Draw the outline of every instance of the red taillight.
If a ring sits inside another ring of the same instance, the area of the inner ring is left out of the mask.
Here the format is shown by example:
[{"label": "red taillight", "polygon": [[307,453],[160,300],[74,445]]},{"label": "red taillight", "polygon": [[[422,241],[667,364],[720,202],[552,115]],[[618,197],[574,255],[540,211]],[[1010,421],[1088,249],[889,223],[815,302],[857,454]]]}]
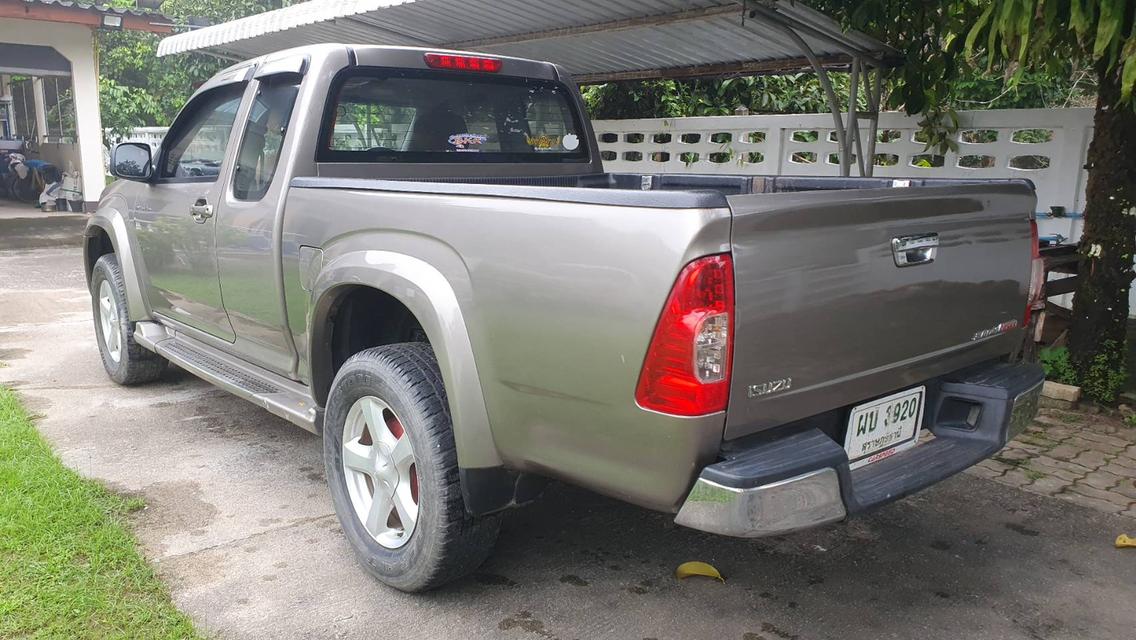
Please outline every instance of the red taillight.
[{"label": "red taillight", "polygon": [[703,415],[726,410],[729,394],[734,318],[734,295],[732,258],[727,254],[701,258],[690,263],[680,273],[665,305],[648,349],[636,391],[636,400],[641,407],[673,415],[690,416]]},{"label": "red taillight", "polygon": [[502,61],[498,59],[485,57],[434,53],[426,53],[424,57],[426,64],[432,68],[493,73],[499,72],[502,66]]},{"label": "red taillight", "polygon": [[1028,327],[1033,311],[1044,308],[1044,300],[1043,293],[1045,281],[1045,273],[1044,262],[1040,255],[1039,234],[1036,220],[1031,220],[1031,245],[1032,249],[1031,270],[1026,310],[1024,316],[1023,326]]}]

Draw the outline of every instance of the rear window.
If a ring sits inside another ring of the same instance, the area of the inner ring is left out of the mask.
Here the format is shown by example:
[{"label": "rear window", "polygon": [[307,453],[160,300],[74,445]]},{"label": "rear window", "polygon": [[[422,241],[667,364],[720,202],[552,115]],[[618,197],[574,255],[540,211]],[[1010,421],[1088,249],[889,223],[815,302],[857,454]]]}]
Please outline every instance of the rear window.
[{"label": "rear window", "polygon": [[456,72],[372,70],[352,73],[339,81],[325,121],[319,160],[329,162],[518,163],[546,162],[588,162],[587,143],[568,87],[551,81]]}]

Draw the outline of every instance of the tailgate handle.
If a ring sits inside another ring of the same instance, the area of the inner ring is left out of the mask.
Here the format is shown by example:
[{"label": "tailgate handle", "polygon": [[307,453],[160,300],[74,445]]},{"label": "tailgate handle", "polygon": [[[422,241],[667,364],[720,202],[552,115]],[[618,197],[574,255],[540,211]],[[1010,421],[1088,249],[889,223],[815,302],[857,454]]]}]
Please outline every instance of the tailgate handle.
[{"label": "tailgate handle", "polygon": [[896,237],[892,239],[892,249],[896,267],[904,267],[930,263],[934,261],[939,243],[939,238],[937,233]]}]

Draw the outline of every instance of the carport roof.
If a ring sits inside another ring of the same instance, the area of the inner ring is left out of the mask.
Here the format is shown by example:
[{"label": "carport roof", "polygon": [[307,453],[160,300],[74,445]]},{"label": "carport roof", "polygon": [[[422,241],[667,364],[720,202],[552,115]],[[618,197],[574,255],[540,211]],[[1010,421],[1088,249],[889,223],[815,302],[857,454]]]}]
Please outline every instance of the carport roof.
[{"label": "carport roof", "polygon": [[812,68],[796,38],[802,38],[824,68],[847,68],[855,58],[875,67],[894,66],[898,53],[864,34],[843,31],[835,21],[792,0],[579,0],[560,2],[541,0],[314,0],[285,8],[164,38],[159,45],[158,56],[197,51],[232,59],[244,59],[295,46],[334,42],[464,49],[558,62],[582,82],[652,78],[788,72]]}]

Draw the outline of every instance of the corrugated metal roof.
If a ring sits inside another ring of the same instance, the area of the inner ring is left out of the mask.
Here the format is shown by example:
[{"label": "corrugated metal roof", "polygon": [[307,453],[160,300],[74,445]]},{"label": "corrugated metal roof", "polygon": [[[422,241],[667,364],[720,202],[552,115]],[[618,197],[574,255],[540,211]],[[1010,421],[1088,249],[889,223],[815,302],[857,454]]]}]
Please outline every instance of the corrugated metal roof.
[{"label": "corrugated metal roof", "polygon": [[168,21],[169,19],[157,12],[133,7],[120,7],[97,3],[79,2],[68,0],[22,0],[27,4],[52,5],[70,9],[85,10],[100,13],[128,15],[151,18],[160,18]]},{"label": "corrugated metal roof", "polygon": [[736,71],[779,71],[807,67],[802,51],[785,31],[786,26],[799,33],[822,61],[831,66],[847,64],[851,54],[886,63],[897,54],[885,45],[860,33],[842,33],[837,22],[793,0],[749,2],[748,6],[737,0],[578,0],[555,2],[544,0],[312,0],[306,3],[164,38],[158,48],[159,57],[194,50],[235,59],[245,59],[290,47],[323,43],[419,46],[464,49],[557,62],[585,81],[609,77],[644,77],[667,70],[690,69],[690,75]]}]

